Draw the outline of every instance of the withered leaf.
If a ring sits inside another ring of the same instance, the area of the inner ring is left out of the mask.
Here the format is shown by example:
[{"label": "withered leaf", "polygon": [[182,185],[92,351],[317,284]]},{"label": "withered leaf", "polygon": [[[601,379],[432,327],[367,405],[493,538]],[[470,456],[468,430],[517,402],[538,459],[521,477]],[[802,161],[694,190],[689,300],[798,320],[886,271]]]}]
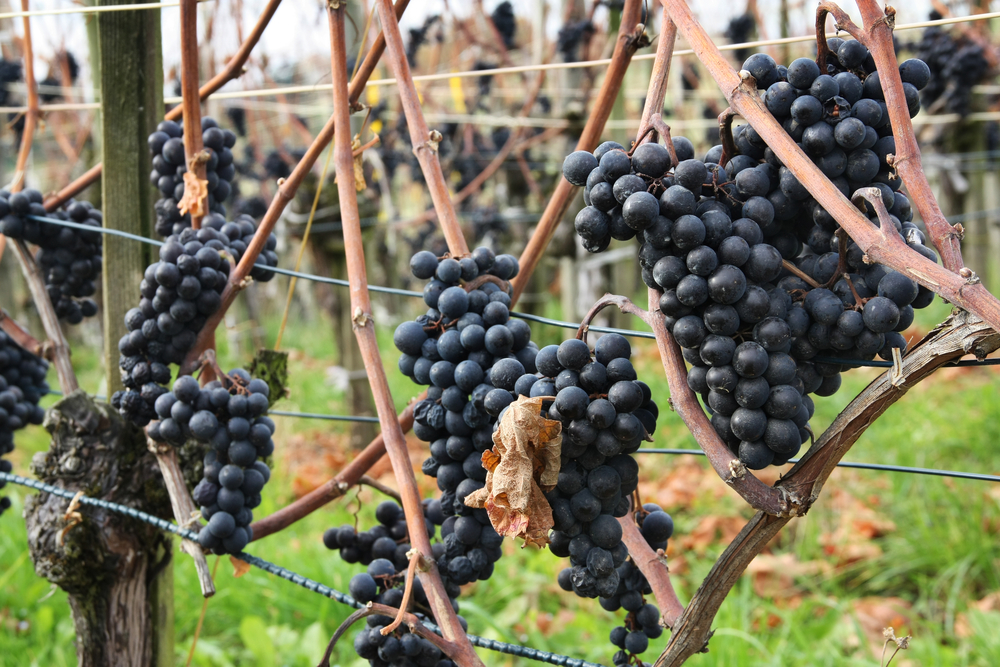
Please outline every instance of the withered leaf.
[{"label": "withered leaf", "polygon": [[544,418],[540,414],[543,397],[530,398],[522,396],[511,404],[493,435],[494,448],[484,452],[481,459],[487,472],[485,487],[467,496],[465,503],[472,508],[486,508],[494,529],[501,535],[524,538],[526,544],[542,546],[548,543],[548,532],[553,526],[552,509],[543,494],[555,486],[558,480],[562,439],[560,422]]},{"label": "withered leaf", "polygon": [[230,561],[234,568],[234,577],[237,578],[241,577],[249,572],[251,568],[250,564],[231,555],[230,557]]},{"label": "withered leaf", "polygon": [[207,212],[208,181],[203,179],[198,179],[196,175],[190,171],[183,173],[183,180],[185,187],[183,196],[177,205],[182,215],[189,213],[195,217],[204,216]]}]

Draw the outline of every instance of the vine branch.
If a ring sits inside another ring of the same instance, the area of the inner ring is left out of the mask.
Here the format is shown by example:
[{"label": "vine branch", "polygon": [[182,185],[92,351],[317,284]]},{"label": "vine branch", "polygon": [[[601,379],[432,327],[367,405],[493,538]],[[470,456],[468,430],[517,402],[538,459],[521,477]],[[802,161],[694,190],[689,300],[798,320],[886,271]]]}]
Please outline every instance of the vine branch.
[{"label": "vine branch", "polygon": [[668,568],[661,558],[648,544],[636,525],[633,516],[633,511],[626,516],[618,519],[623,529],[623,540],[634,563],[644,575],[649,583],[661,612],[661,618],[665,627],[672,628],[684,610],[673,587]]},{"label": "vine branch", "polygon": [[179,206],[184,205],[190,214],[193,229],[200,229],[201,221],[208,209],[208,197],[206,175],[207,154],[203,156],[203,146],[200,101],[198,84],[199,76],[197,21],[198,0],[180,0],[181,78],[185,157],[188,172],[184,175],[185,191]]},{"label": "vine branch", "polygon": [[38,356],[47,358],[51,354],[44,343],[40,342],[31,335],[27,330],[23,328],[4,310],[0,308],[0,329],[4,332],[22,348]]},{"label": "vine branch", "polygon": [[[333,100],[335,122],[342,130],[335,135],[334,159],[341,212],[347,269],[351,284],[350,296],[354,330],[371,386],[386,448],[397,480],[411,543],[428,567],[419,575],[431,607],[446,639],[455,644],[455,659],[461,667],[477,667],[482,665],[457,618],[434,562],[419,492],[402,430],[399,425],[377,341],[368,289],[363,242],[356,192],[350,128],[350,100],[346,70],[345,21],[346,8],[343,3],[330,4],[328,11],[330,29]],[[397,24],[388,4],[388,0],[384,0],[379,6],[388,48],[391,54],[401,45]]]},{"label": "vine branch", "polygon": [[[169,496],[173,513],[178,525],[184,528],[200,529],[199,512],[185,483],[175,449],[167,444],[158,443],[147,436],[147,448],[155,456]],[[216,592],[204,550],[199,544],[182,538],[181,549],[192,557],[197,572],[202,593],[205,598],[213,596]]]},{"label": "vine branch", "polygon": [[[23,41],[24,75],[27,94],[27,110],[19,149],[16,161],[14,180],[9,188],[11,192],[18,192],[24,187],[26,166],[30,155],[39,115],[39,100],[34,70],[32,39],[29,16],[22,16],[24,36]],[[22,11],[29,12],[29,0],[21,0]]]},{"label": "vine branch", "polygon": [[[283,211],[292,200],[299,187],[323,151],[333,139],[335,131],[335,116],[331,116],[289,176],[280,183],[277,191],[239,263],[230,273],[229,281],[221,297],[221,304],[218,310],[208,318],[195,344],[181,366],[181,374],[188,373],[196,367],[198,358],[214,338],[214,332],[238,294],[249,285],[249,274],[266,244],[267,240]],[[385,47],[384,35],[380,33],[351,82],[349,89],[349,98],[352,105],[356,103],[381,57]],[[398,19],[410,0],[397,0],[394,7]]]},{"label": "vine branch", "polygon": [[72,365],[69,346],[45,286],[44,276],[24,241],[12,239],[8,242],[13,247],[48,339],[48,343],[51,347],[51,359],[56,368],[60,388],[65,396],[78,389],[79,385]]},{"label": "vine branch", "polygon": [[[597,96],[597,104],[589,116],[575,150],[595,150],[624,80],[624,75],[634,54],[643,43],[644,35],[644,25],[640,23],[643,4],[642,0],[625,0],[618,37],[615,44],[612,60],[607,69],[600,91]],[[533,233],[519,259],[520,271],[513,281],[514,290],[511,302],[516,303],[522,293],[577,191],[565,178],[561,177]]]},{"label": "vine branch", "polygon": [[[637,144],[651,139],[643,139],[648,127],[658,131],[654,123],[653,117],[662,114],[677,32],[675,25],[664,10],[662,14],[661,29],[658,39],[657,48],[645,100],[636,141]],[[678,164],[669,134],[662,138],[671,154],[673,164]]]},{"label": "vine branch", "polygon": [[468,244],[462,231],[439,159],[437,146],[441,139],[440,133],[430,130],[421,109],[421,102],[412,77],[397,19],[392,11],[391,0],[378,0],[377,5],[386,45],[389,68],[396,79],[401,102],[414,153],[419,163],[451,255],[462,256],[469,254]]}]

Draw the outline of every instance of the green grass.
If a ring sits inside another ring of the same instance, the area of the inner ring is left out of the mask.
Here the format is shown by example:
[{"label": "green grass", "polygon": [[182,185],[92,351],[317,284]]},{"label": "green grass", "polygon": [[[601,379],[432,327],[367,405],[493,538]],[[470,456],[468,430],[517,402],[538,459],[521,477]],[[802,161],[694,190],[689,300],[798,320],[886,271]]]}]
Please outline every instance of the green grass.
[{"label": "green grass", "polygon": [[[752,577],[743,576],[719,612],[709,653],[692,658],[691,665],[809,665],[838,667],[879,665],[864,632],[882,629],[855,612],[865,599],[902,598],[909,607],[897,632],[915,635],[905,659],[923,667],[1000,664],[1000,613],[975,604],[1000,589],[997,535],[1000,530],[1000,489],[987,483],[898,474],[837,470],[809,515],[790,524],[774,543],[769,554],[814,567],[806,573],[780,580],[767,598],[756,594]],[[1000,374],[988,369],[942,372],[911,392],[865,433],[846,459],[994,473],[1000,471]],[[334,628],[349,614],[347,608],[256,570],[236,580],[228,560],[221,562],[217,579],[218,594],[210,602],[194,660],[194,665],[316,665]],[[509,543],[492,579],[472,586],[462,599],[462,609],[474,633],[610,664],[612,652],[606,636],[618,617],[558,589],[554,579],[563,563],[547,552],[525,551]],[[21,516],[25,489],[6,488],[15,506],[0,518],[0,664],[60,666],[76,664],[72,625],[65,594],[34,575]],[[250,552],[342,590],[356,570],[323,548],[319,538],[324,528],[353,521],[354,492],[276,536],[252,545]],[[749,517],[750,513],[720,481],[702,472],[690,482],[708,491],[668,508],[678,524],[671,552],[682,602],[688,600],[724,546],[718,539],[689,551],[683,542],[706,516]],[[290,364],[292,392],[282,409],[344,413],[344,397],[332,390],[324,373],[335,353],[330,324],[318,317],[288,326],[284,347],[308,352],[293,355]],[[191,559],[175,554],[176,664],[185,664],[202,604]],[[838,396],[818,400],[813,426],[821,431],[876,372],[862,369],[847,376]],[[885,525],[876,537],[855,540],[866,550],[856,561],[836,556],[841,541],[854,542],[850,519],[857,512],[869,512]],[[666,409],[666,383],[650,342],[637,343],[641,374]],[[378,323],[396,405],[401,407],[418,391],[395,371],[389,323]],[[695,447],[695,443],[674,414],[664,408],[655,447]],[[267,515],[291,498],[292,472],[278,467],[257,516]],[[78,344],[73,351],[84,388],[97,391],[102,373],[98,352]],[[289,434],[346,433],[347,425],[281,418],[278,447]],[[25,473],[32,453],[47,447],[46,433],[35,427],[17,434],[16,470]],[[683,462],[675,457],[645,455],[639,458],[645,479],[665,478]],[[360,665],[345,639],[334,655],[336,665]],[[371,524],[373,494],[362,490],[358,521]],[[553,342],[570,333],[532,325],[540,342]],[[948,313],[940,304],[920,317],[925,329]],[[224,367],[245,361],[231,354],[224,336],[218,337]],[[481,652],[488,665],[522,664],[507,656]],[[664,634],[643,657],[651,661],[667,641]],[[277,326],[267,325],[267,338],[273,343]],[[557,306],[548,304],[544,313],[559,317]]]}]

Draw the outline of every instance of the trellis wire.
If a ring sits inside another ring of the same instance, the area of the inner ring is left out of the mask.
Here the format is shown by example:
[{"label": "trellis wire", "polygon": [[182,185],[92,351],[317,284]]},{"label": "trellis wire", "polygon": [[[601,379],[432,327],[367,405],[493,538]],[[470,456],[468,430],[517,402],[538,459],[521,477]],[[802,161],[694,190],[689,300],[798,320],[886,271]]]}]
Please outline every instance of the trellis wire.
[{"label": "trellis wire", "polygon": [[[1000,482],[1000,476],[996,476],[958,471],[854,462],[838,462],[837,467],[878,470],[892,472],[932,475],[987,481]],[[378,418],[358,415],[338,415],[302,412],[269,410],[267,414],[295,418],[355,422],[378,422]],[[636,453],[655,454],[681,454],[704,455],[703,451],[699,449],[641,448]],[[1000,359],[989,359],[992,365],[1000,365]],[[50,395],[62,396],[62,392],[50,391]],[[105,400],[104,396],[93,396],[99,400]],[[881,362],[891,367],[892,362]],[[790,462],[796,463],[799,459],[791,459]]]},{"label": "trellis wire", "polygon": [[42,216],[31,215],[27,215],[26,218],[33,221],[54,224],[84,231],[93,232],[112,235],[152,245],[163,246],[164,242],[154,239],[121,231],[119,230],[102,226],[91,226],[71,221]]},{"label": "trellis wire", "polygon": [[[150,238],[134,235],[103,227],[92,227],[68,221],[40,216],[28,215],[27,218],[35,221],[67,226],[84,230],[115,235],[145,243],[162,246],[163,242]],[[349,287],[350,283],[346,280],[331,278],[260,264],[254,264],[262,269],[283,275],[292,276],[320,283]],[[566,329],[578,329],[581,324],[526,313],[510,312],[512,317]],[[813,358],[822,363],[838,364],[859,367],[892,367],[894,363],[887,361],[866,361],[853,359],[826,357]],[[655,339],[655,335],[650,332],[594,325],[590,325],[587,330],[599,333],[614,333],[634,338]],[[417,298],[423,298],[423,292],[373,285],[367,287],[371,291]],[[949,362],[944,366],[958,366],[967,367],[1000,365],[999,359],[972,360]],[[371,420],[378,421],[376,417]]]},{"label": "trellis wire", "polygon": [[284,411],[274,410],[268,410],[268,415],[324,420],[379,423],[379,418],[374,416],[346,415],[334,415],[315,413]]},{"label": "trellis wire", "polygon": [[[77,494],[42,482],[10,473],[0,472],[0,481],[27,487],[72,501],[76,499],[81,505],[91,505],[125,515],[194,542],[198,542],[198,533],[137,509],[104,500],[82,495],[77,498]],[[235,557],[268,573],[286,580],[305,589],[349,606],[360,609],[365,606],[349,596],[312,579],[253,555],[242,552]],[[515,644],[511,644],[468,634],[471,644],[485,649],[564,667],[604,667],[600,664]],[[432,622],[422,621],[423,625],[436,634],[441,634],[440,629]]]},{"label": "trellis wire", "polygon": [[[320,413],[290,411],[276,410],[268,410],[268,416],[276,416],[333,421],[341,421],[362,422],[379,423],[379,419],[373,416],[347,415],[326,414]],[[58,396],[61,397],[65,395],[61,391],[49,390],[46,395]],[[93,398],[99,400],[106,400],[108,397],[101,395],[94,395]]]},{"label": "trellis wire", "polygon": [[[493,68],[489,69],[439,73],[413,76],[415,82],[435,81],[540,71],[567,69],[578,69],[610,65],[611,59],[596,60]],[[237,99],[249,97],[276,96],[302,93],[331,91],[331,84],[318,84],[215,93],[208,97],[212,99]],[[895,32],[1000,18],[1000,11],[980,14],[898,25],[893,28]],[[813,34],[792,37],[736,43],[717,46],[722,52],[765,46],[811,42],[817,39]],[[102,7],[82,7],[71,10],[38,10],[59,13],[85,13],[89,11],[107,10]],[[1000,118],[1000,114],[984,113],[967,115],[966,120],[990,120]],[[369,80],[365,86],[387,86],[397,84],[394,78]],[[125,8],[144,9],[157,6],[141,4],[109,6],[116,9]],[[633,55],[632,61],[655,60],[655,53]],[[692,49],[683,49],[672,52],[674,56],[694,55]],[[164,104],[176,104],[182,101],[180,97],[168,97],[164,99]],[[0,18],[22,16],[25,12],[13,12],[8,14],[0,14]],[[1,111],[24,111],[27,107],[4,107]],[[61,109],[77,108],[72,105],[62,104]],[[828,33],[827,38],[836,37],[841,33]],[[40,110],[45,111],[47,105],[41,105]],[[176,2],[162,6],[177,6]]]},{"label": "trellis wire", "polygon": [[[1000,482],[1000,476],[938,469],[855,462],[841,462],[836,463],[837,467],[880,471],[885,472],[896,472],[973,480],[977,481]],[[641,454],[657,454],[705,456],[704,452],[699,449],[651,448],[641,448],[635,452]],[[789,463],[798,463],[800,459],[789,459]]]},{"label": "trellis wire", "polygon": [[[179,7],[179,0],[168,1],[157,3],[145,3],[116,5],[84,6],[69,8],[42,10],[35,10],[0,13],[0,19],[26,18],[41,16],[81,14],[92,14],[108,12],[142,10],[158,9]],[[208,2],[211,0],[198,0],[198,2]]]}]

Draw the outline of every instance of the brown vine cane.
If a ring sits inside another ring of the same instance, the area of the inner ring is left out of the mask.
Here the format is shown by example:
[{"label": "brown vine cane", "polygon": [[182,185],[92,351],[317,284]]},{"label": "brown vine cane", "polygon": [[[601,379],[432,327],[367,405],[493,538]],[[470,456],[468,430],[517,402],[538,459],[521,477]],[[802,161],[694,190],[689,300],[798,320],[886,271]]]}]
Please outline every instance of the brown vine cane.
[{"label": "brown vine cane", "polygon": [[[333,139],[335,131],[335,121],[332,115],[288,177],[279,183],[277,192],[271,202],[241,260],[230,274],[229,280],[222,295],[220,308],[208,318],[195,344],[181,365],[181,373],[189,373],[195,367],[199,355],[210,346],[215,331],[238,294],[249,285],[248,277],[283,211],[292,200],[299,187],[323,151]],[[352,105],[356,103],[383,53],[385,46],[384,36],[380,33],[349,85],[349,98]],[[398,19],[410,0],[396,0],[395,11]]]},{"label": "brown vine cane", "polygon": [[[341,211],[347,268],[352,286],[350,291],[353,328],[371,386],[385,444],[399,489],[411,543],[420,554],[427,567],[419,576],[435,618],[447,640],[453,644],[457,661],[461,667],[477,667],[482,665],[458,619],[434,562],[417,484],[403,433],[400,428],[376,336],[367,281],[365,256],[355,184],[354,162],[350,131],[350,97],[346,58],[346,8],[344,3],[328,7],[334,116],[337,126],[342,129],[334,137],[334,160]],[[379,8],[389,52],[394,55],[400,50],[401,37],[388,0],[380,0]]]},{"label": "brown vine cane", "polygon": [[[640,22],[643,5],[642,0],[625,0],[619,32],[612,57],[612,61],[607,70],[595,108],[591,113],[576,146],[576,150],[593,150],[597,146],[599,138],[612,111],[614,102],[624,81],[624,76],[633,55],[640,45],[644,27]],[[547,204],[540,220],[519,259],[521,270],[513,280],[514,293],[511,302],[516,305],[529,280],[577,191],[565,178],[561,177]]]},{"label": "brown vine cane", "polygon": [[25,329],[12,318],[4,309],[0,308],[0,329],[5,333],[18,345],[22,348],[40,357],[47,358],[51,355],[51,350],[46,348],[45,344],[36,339]]}]

